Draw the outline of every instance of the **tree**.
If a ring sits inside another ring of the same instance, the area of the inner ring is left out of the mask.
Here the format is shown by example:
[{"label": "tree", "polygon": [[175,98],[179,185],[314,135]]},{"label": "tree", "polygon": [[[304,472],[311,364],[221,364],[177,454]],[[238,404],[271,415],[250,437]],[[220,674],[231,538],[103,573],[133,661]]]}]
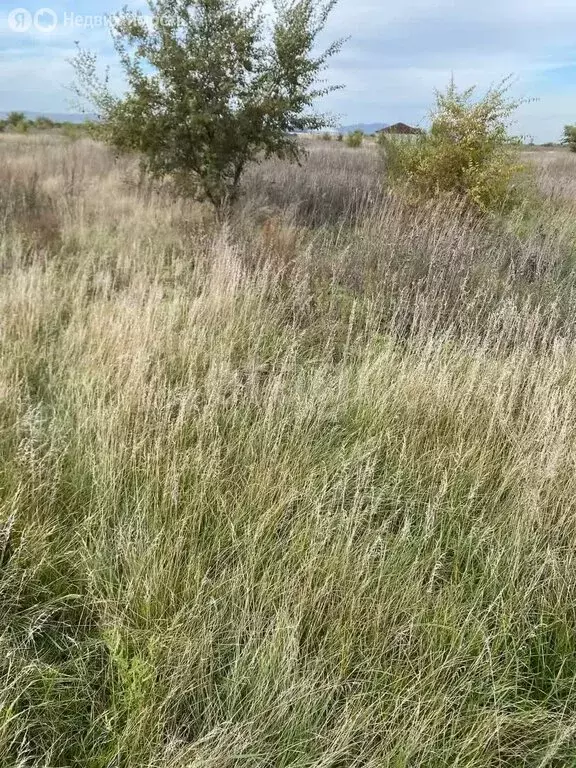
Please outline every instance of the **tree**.
[{"label": "tree", "polygon": [[482,209],[498,208],[512,202],[514,197],[513,181],[522,167],[518,162],[516,150],[521,140],[509,134],[509,125],[512,114],[523,101],[509,98],[510,78],[489,89],[480,99],[474,99],[475,88],[459,91],[453,80],[445,92],[436,92],[436,107],[432,113],[430,131],[417,136],[411,141],[396,140],[381,134],[385,150],[388,173],[391,183],[403,185],[418,196],[429,197],[444,193],[457,194]]},{"label": "tree", "polygon": [[75,91],[96,110],[105,140],[121,151],[139,151],[145,168],[155,177],[171,176],[182,193],[208,200],[219,210],[236,199],[242,175],[248,162],[274,155],[298,161],[304,151],[292,132],[317,130],[332,124],[327,115],[314,112],[314,100],[335,89],[318,80],[330,57],[338,51],[343,41],[334,42],[324,51],[315,55],[316,42],[337,0],[275,0],[270,29],[263,8],[266,0],[254,0],[249,7],[240,0],[147,0],[152,16],[148,24],[141,15],[125,10],[113,20],[113,37],[127,85],[127,93],[119,98],[110,91],[108,75],[99,77],[95,55],[79,49],[72,62],[76,74]]},{"label": "tree", "polygon": [[576,152],[576,125],[567,125],[564,130],[564,137],[562,141],[563,144],[568,146],[572,152]]},{"label": "tree", "polygon": [[12,111],[7,115],[6,122],[8,126],[13,128],[17,126],[26,122],[26,118],[24,112]]},{"label": "tree", "polygon": [[56,127],[56,123],[51,119],[47,117],[43,116],[38,116],[34,122],[34,125],[37,129],[44,130],[52,129]]}]

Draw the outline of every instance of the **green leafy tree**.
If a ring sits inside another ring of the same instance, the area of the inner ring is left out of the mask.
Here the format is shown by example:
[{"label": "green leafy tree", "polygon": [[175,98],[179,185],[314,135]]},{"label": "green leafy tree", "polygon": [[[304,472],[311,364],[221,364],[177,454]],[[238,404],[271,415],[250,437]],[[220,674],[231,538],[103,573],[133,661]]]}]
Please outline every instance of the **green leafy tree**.
[{"label": "green leafy tree", "polygon": [[562,141],[563,144],[568,146],[572,152],[576,152],[576,125],[567,125],[564,130],[564,137]]},{"label": "green leafy tree", "polygon": [[39,116],[34,122],[35,127],[40,130],[46,130],[53,129],[57,124],[51,119],[47,117],[43,116]]},{"label": "green leafy tree", "polygon": [[481,99],[474,99],[475,88],[459,91],[453,80],[445,92],[436,92],[436,105],[431,115],[431,130],[409,141],[381,134],[381,141],[385,149],[388,175],[392,184],[402,186],[419,197],[431,197],[444,193],[452,193],[466,198],[481,209],[494,209],[513,202],[516,196],[515,179],[522,168],[518,161],[517,149],[521,140],[509,134],[509,123],[514,112],[523,101],[509,98],[510,78],[489,90]]},{"label": "green leafy tree", "polygon": [[15,127],[26,122],[26,118],[24,112],[12,111],[7,115],[6,122],[9,127]]},{"label": "green leafy tree", "polygon": [[113,37],[127,84],[127,94],[117,98],[110,89],[108,77],[99,77],[95,55],[79,49],[72,62],[76,76],[74,90],[95,109],[102,127],[102,137],[119,150],[140,152],[145,168],[156,177],[171,176],[183,194],[209,199],[218,210],[235,200],[243,172],[250,161],[273,155],[299,161],[304,149],[291,131],[316,131],[331,124],[329,117],[313,110],[316,99],[334,89],[319,80],[329,58],[339,50],[342,41],[335,42],[321,53],[315,53],[318,36],[323,29],[336,0],[275,0],[270,27],[264,8],[265,0],[255,0],[248,7],[239,0],[148,0],[151,16],[150,24],[137,14],[125,10],[113,20]]}]

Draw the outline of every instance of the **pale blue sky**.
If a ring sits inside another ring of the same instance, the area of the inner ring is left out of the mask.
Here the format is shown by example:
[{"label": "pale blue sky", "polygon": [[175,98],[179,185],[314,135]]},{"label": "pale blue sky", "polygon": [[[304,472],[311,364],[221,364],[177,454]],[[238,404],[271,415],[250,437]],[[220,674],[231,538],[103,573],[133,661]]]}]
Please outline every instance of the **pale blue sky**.
[{"label": "pale blue sky", "polygon": [[[331,94],[325,105],[346,123],[378,121],[424,123],[435,87],[444,87],[453,71],[458,84],[465,86],[475,83],[483,88],[511,73],[517,78],[515,92],[538,100],[520,108],[517,130],[540,141],[558,140],[565,123],[576,121],[576,0],[341,0],[331,18],[327,32],[332,37],[351,36],[330,68],[330,80],[346,85],[344,90]],[[67,59],[74,53],[74,40],[99,53],[102,65],[115,63],[107,29],[71,25],[71,14],[97,16],[120,9],[124,1],[65,0],[39,2],[0,0],[0,111],[15,109],[48,112],[74,111],[66,85],[72,80]],[[45,6],[54,12],[40,15],[37,29],[34,24],[28,29],[30,17],[9,15],[19,7],[33,15]],[[132,6],[146,5],[134,0]]]}]

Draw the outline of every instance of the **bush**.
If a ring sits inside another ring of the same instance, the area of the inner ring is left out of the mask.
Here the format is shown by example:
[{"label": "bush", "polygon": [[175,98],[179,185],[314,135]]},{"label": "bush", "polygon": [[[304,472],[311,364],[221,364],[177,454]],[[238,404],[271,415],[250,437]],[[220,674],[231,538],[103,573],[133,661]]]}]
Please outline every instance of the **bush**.
[{"label": "bush", "polygon": [[567,125],[564,130],[564,137],[562,142],[565,146],[566,144],[572,152],[576,152],[576,125]]},{"label": "bush", "polygon": [[394,138],[392,134],[387,134],[381,131],[376,134],[376,142],[378,146],[388,150],[390,143]]},{"label": "bush", "polygon": [[25,134],[29,132],[30,126],[31,125],[27,120],[23,120],[18,123],[16,123],[13,127],[14,132],[21,134]]},{"label": "bush", "polygon": [[459,91],[453,81],[445,92],[436,94],[436,107],[432,113],[430,131],[409,141],[391,138],[381,134],[381,142],[385,146],[388,176],[392,184],[405,186],[409,192],[420,198],[429,198],[444,193],[454,193],[484,210],[498,208],[511,203],[516,196],[513,181],[523,167],[518,163],[516,150],[521,140],[508,134],[508,126],[511,115],[522,102],[508,98],[509,80],[504,80],[499,86],[492,88],[479,100],[473,100],[475,88]]},{"label": "bush", "polygon": [[344,137],[342,133],[338,133],[336,139],[338,142],[342,142]]},{"label": "bush", "polygon": [[322,135],[322,140],[329,142],[332,140],[332,134],[331,134],[328,132],[324,132]]},{"label": "bush", "polygon": [[52,129],[56,127],[56,123],[51,119],[47,117],[43,116],[39,116],[33,123],[34,127],[40,130],[47,130]]},{"label": "bush", "polygon": [[347,146],[354,148],[358,148],[362,145],[364,136],[363,132],[359,130],[356,130],[346,136],[346,142]]},{"label": "bush", "polygon": [[14,111],[9,113],[6,119],[7,124],[11,127],[15,127],[20,124],[26,122],[25,113],[21,112]]},{"label": "bush", "polygon": [[63,136],[72,141],[76,141],[82,138],[87,135],[87,131],[82,124],[77,124],[69,122],[65,122],[60,125],[60,129]]}]

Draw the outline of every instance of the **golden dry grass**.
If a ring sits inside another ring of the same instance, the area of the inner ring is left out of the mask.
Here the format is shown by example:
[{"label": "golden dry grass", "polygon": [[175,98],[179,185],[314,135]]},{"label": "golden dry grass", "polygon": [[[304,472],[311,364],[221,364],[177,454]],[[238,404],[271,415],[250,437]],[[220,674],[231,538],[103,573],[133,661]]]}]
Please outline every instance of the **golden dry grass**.
[{"label": "golden dry grass", "polygon": [[507,221],[474,218],[449,201],[415,209],[386,194],[372,150],[316,146],[305,168],[268,164],[252,171],[241,208],[225,226],[216,225],[208,211],[144,184],[131,161],[117,162],[96,143],[12,137],[0,140],[1,191],[0,290],[0,765],[45,768],[331,767],[568,766],[576,759],[575,537],[576,533],[576,340],[572,157],[536,158],[544,203]]}]

